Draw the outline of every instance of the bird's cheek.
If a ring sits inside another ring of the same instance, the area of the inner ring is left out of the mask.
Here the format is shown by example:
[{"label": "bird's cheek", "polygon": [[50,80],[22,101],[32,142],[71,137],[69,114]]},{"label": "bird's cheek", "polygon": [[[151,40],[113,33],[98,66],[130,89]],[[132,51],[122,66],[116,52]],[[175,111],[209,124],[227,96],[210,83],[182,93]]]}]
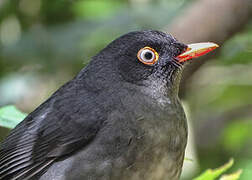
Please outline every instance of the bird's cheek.
[{"label": "bird's cheek", "polygon": [[160,58],[157,64],[162,67],[163,66],[167,66],[171,60],[171,57],[170,56],[166,56],[161,58]]}]

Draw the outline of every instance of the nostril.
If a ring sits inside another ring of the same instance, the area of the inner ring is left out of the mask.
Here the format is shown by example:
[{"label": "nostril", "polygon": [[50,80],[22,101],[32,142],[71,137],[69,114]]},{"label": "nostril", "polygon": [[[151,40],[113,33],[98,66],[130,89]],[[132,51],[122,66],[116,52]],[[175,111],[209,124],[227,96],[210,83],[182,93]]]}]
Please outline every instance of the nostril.
[{"label": "nostril", "polygon": [[182,43],[177,42],[172,45],[174,50],[173,53],[174,51],[174,55],[175,57],[183,53],[183,52],[187,51],[188,47],[188,46]]},{"label": "nostril", "polygon": [[190,51],[192,48],[187,47],[184,51],[180,52],[183,53],[187,51]]},{"label": "nostril", "polygon": [[180,54],[181,53],[188,50],[188,46],[186,44],[180,43],[176,43],[179,45],[177,46],[180,50]]}]

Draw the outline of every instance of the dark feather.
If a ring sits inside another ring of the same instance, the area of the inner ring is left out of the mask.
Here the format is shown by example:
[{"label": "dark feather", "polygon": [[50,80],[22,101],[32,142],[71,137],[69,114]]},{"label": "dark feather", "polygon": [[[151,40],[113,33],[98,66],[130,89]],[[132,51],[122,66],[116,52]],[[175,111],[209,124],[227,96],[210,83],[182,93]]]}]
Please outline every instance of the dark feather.
[{"label": "dark feather", "polygon": [[[77,104],[84,100],[81,100],[77,94],[71,94],[75,92],[75,83],[73,82],[66,85],[69,87],[59,89],[50,99],[32,113],[13,130],[3,143],[0,150],[0,180],[28,179],[45,170],[56,160],[68,154],[86,146],[95,136],[99,129],[103,119],[96,117],[101,112],[88,117],[96,120],[89,122],[86,116],[75,117],[73,112],[70,110],[74,107],[67,102],[69,95]],[[79,109],[80,113],[84,114],[92,108],[83,106],[83,109]],[[63,92],[64,96],[56,96],[56,94],[62,94]],[[84,88],[82,93],[86,93]],[[72,89],[73,91],[68,91],[68,89]]]}]

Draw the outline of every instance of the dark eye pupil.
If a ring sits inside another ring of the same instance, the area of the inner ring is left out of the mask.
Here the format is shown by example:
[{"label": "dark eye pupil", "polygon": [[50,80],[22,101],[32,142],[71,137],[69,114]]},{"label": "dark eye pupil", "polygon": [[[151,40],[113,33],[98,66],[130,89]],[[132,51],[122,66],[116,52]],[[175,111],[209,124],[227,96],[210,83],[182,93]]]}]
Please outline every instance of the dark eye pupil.
[{"label": "dark eye pupil", "polygon": [[146,52],[144,55],[144,56],[147,60],[151,60],[153,56],[151,52]]}]

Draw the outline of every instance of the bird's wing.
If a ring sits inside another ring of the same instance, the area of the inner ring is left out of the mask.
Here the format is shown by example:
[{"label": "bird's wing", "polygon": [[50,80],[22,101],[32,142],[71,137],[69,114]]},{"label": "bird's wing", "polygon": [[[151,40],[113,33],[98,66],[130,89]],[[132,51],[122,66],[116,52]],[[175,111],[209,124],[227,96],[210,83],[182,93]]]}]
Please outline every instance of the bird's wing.
[{"label": "bird's wing", "polygon": [[[64,157],[77,150],[86,146],[95,137],[103,122],[104,118],[104,113],[99,109],[95,103],[92,103],[90,99],[86,99],[88,103],[83,103],[80,98],[70,94],[70,97],[65,93],[60,97],[58,94],[57,98],[51,98],[32,113],[14,129],[2,144],[0,151],[0,180],[32,179],[37,175],[40,175],[45,170],[54,162],[60,158]],[[86,98],[90,98],[87,95]]]}]

